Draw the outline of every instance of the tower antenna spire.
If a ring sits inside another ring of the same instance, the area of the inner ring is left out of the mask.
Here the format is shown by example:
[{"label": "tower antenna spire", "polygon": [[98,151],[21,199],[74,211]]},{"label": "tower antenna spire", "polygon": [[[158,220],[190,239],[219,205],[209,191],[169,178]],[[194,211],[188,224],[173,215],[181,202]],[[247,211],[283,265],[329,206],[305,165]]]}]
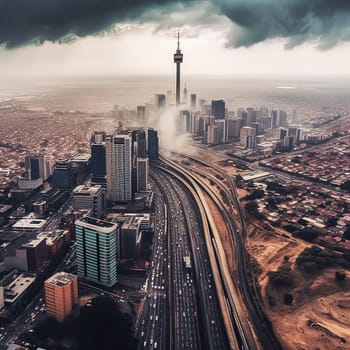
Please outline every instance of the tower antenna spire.
[{"label": "tower antenna spire", "polygon": [[177,106],[180,105],[180,65],[183,61],[183,55],[180,49],[180,34],[178,29],[177,38],[177,49],[174,55],[174,62],[176,65],[176,104]]}]

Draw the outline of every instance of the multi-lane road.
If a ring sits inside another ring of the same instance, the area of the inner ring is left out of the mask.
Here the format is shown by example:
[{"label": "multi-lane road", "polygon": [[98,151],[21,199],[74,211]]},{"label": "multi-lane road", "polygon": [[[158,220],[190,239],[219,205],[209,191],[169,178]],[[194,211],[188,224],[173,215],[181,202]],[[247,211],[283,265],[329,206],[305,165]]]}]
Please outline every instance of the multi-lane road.
[{"label": "multi-lane road", "polygon": [[170,317],[168,326],[170,337],[169,349],[227,349],[228,345],[219,305],[206,245],[203,235],[202,225],[198,211],[190,193],[184,190],[181,184],[170,174],[159,169],[152,171],[152,177],[156,186],[160,190],[167,209],[168,227],[167,231],[168,243],[169,268],[168,303]]},{"label": "multi-lane road", "polygon": [[144,300],[141,311],[135,323],[136,335],[139,340],[139,349],[166,349],[169,345],[169,328],[168,282],[168,272],[169,268],[167,238],[168,240],[168,225],[167,214],[168,210],[162,198],[162,195],[158,187],[154,186],[154,193],[155,211],[153,217],[154,230],[153,251],[153,255],[148,277],[144,287],[147,291],[147,295]]}]

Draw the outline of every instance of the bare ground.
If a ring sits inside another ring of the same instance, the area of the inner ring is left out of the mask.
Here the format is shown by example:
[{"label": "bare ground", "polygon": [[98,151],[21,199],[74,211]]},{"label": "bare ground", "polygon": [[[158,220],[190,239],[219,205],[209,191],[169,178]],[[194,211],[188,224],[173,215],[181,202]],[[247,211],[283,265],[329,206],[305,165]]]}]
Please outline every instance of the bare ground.
[{"label": "bare ground", "polygon": [[[304,350],[316,349],[325,350],[350,349],[350,281],[339,282],[335,281],[335,272],[342,269],[330,268],[325,270],[314,276],[304,276],[297,268],[295,262],[297,257],[309,244],[294,238],[285,233],[266,229],[259,227],[250,226],[248,238],[249,243],[248,247],[249,251],[259,263],[262,271],[258,278],[266,313],[272,322],[276,333],[283,345],[283,349]],[[288,256],[296,279],[296,287],[292,289],[285,289],[279,290],[268,288],[268,271],[275,271],[282,264],[284,256]],[[294,299],[292,306],[284,305],[283,295],[287,292],[293,295]],[[276,300],[276,306],[270,306],[267,300],[267,290]],[[312,326],[308,325],[312,321]]]}]

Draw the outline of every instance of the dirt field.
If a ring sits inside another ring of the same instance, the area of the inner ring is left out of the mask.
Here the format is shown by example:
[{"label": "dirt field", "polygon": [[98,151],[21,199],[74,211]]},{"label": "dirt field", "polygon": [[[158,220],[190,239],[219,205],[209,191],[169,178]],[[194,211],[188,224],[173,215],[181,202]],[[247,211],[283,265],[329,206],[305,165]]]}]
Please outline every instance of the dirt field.
[{"label": "dirt field", "polygon": [[[277,336],[279,337],[284,349],[303,350],[318,349],[322,350],[341,349],[350,349],[350,281],[339,282],[335,281],[335,272],[342,269],[330,268],[312,277],[305,277],[296,267],[295,261],[297,257],[309,244],[283,234],[251,226],[249,230],[249,251],[259,263],[262,271],[258,277],[266,313],[272,322]],[[267,299],[268,271],[275,271],[282,264],[284,256],[288,256],[296,281],[296,287],[292,289],[269,289],[276,301],[276,306],[270,306]],[[292,306],[284,305],[283,295],[287,292],[293,295],[294,299]],[[313,326],[308,325],[309,320],[313,321]],[[346,276],[350,278],[349,271]],[[346,342],[342,343],[342,337]]]}]

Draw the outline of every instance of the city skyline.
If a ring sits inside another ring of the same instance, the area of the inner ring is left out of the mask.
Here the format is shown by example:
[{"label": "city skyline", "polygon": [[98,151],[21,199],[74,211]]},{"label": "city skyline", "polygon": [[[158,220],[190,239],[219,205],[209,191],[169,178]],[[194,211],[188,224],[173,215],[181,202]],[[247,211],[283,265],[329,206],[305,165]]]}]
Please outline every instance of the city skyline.
[{"label": "city skyline", "polygon": [[137,0],[126,3],[120,0],[0,0],[0,269],[0,348],[95,350],[99,349],[178,350],[255,350],[346,349],[349,342],[350,234],[350,69],[347,58],[350,48],[350,3],[345,0]]}]

